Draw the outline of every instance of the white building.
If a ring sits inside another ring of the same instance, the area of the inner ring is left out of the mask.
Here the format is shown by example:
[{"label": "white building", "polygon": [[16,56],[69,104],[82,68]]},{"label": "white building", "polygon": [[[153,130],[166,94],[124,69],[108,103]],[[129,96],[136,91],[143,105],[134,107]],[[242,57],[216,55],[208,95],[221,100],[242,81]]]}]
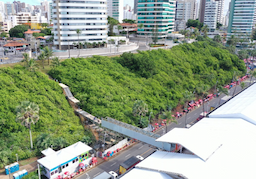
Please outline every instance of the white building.
[{"label": "white building", "polygon": [[8,2],[6,3],[5,4],[5,14],[8,15],[15,14],[14,4],[9,2]]},{"label": "white building", "polygon": [[0,11],[1,13],[5,13],[5,6],[4,2],[0,1]]},{"label": "white building", "polygon": [[169,143],[178,144],[185,148],[186,152],[182,153],[178,153],[161,151],[157,151],[139,163],[131,171],[124,175],[121,179],[125,179],[136,178],[135,175],[144,177],[148,179],[217,179],[225,179],[256,178],[255,168],[256,160],[256,141],[253,139],[256,134],[256,113],[255,109],[256,101],[256,83],[255,83],[231,99],[204,118],[188,129],[186,128],[176,128],[156,140],[156,141]]},{"label": "white building", "polygon": [[2,30],[7,33],[9,33],[9,31],[12,27],[13,29],[12,22],[9,20],[4,20],[2,23]]},{"label": "white building", "polygon": [[205,4],[204,22],[204,24],[208,26],[209,30],[209,31],[213,32],[216,28],[217,21],[218,7],[218,2],[217,2],[214,0],[207,0]]},{"label": "white building", "polygon": [[123,18],[124,20],[123,15],[123,0],[107,0],[107,12],[108,16],[109,16],[117,20],[121,23],[122,23]]},{"label": "white building", "polygon": [[175,17],[176,1],[172,0],[168,0],[162,1],[164,0],[147,1],[145,4],[145,0],[139,0],[138,3],[137,13],[138,20],[138,24],[142,24],[145,26],[141,29],[138,28],[137,34],[138,32],[138,36],[149,37],[158,29],[157,33],[159,38],[164,38],[170,34],[175,30],[174,26],[175,22]]},{"label": "white building", "polygon": [[186,27],[186,22],[190,19],[194,19],[195,15],[196,6],[195,6],[196,1],[194,0],[177,0],[176,9],[175,19],[175,23],[176,31],[184,30]]},{"label": "white building", "polygon": [[137,16],[138,15],[134,14],[134,10],[130,7],[132,6],[127,5],[124,7],[123,14],[123,19],[128,19],[137,20]]},{"label": "white building", "polygon": [[217,17],[217,22],[219,22],[219,23],[223,24],[223,18],[224,4],[224,0],[216,0],[214,1],[218,2]]},{"label": "white building", "polygon": [[12,15],[8,16],[8,20],[10,20],[12,24],[13,27],[17,25],[21,25],[25,23],[47,23],[47,18],[44,18],[46,17],[39,15],[41,14],[32,15],[31,13],[27,12],[21,12],[19,13],[15,14],[17,15]]},{"label": "white building", "polygon": [[[91,42],[89,43],[106,41],[107,37],[107,0],[82,1],[80,0],[55,0],[53,3],[53,22],[54,44],[60,49],[68,49],[69,45],[73,46],[73,43],[78,43]],[[79,34],[79,40],[76,31],[77,29],[81,30],[81,34]]]}]

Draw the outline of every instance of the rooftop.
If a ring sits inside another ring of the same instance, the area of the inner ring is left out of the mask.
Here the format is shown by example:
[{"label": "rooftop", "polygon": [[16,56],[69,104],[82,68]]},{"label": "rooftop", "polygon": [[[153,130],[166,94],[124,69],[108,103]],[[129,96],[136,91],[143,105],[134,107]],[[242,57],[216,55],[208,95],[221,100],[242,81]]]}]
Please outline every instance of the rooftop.
[{"label": "rooftop", "polygon": [[38,30],[33,30],[29,29],[25,32],[23,33],[27,34],[40,33],[42,31]]},{"label": "rooftop", "polygon": [[28,43],[24,43],[18,42],[12,41],[14,42],[10,42],[4,45],[4,47],[20,47],[24,45],[28,45]]}]

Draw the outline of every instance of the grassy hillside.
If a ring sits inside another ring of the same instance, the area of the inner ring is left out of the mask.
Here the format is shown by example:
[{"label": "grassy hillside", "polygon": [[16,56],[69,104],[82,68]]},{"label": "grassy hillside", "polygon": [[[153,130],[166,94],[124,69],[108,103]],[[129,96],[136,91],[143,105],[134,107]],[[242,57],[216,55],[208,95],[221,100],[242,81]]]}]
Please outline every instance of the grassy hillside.
[{"label": "grassy hillside", "polygon": [[[49,79],[48,76],[40,72],[33,73],[26,70],[22,66],[17,66],[13,68],[0,68],[0,99],[1,103],[0,108],[0,167],[16,160],[15,154],[17,153],[20,160],[33,156],[40,153],[40,146],[43,150],[46,146],[52,145],[56,148],[60,148],[78,141],[82,139],[85,134],[84,130],[77,117],[68,103],[59,85],[54,81]],[[23,101],[30,101],[39,105],[40,111],[40,120],[34,125],[32,125],[32,133],[35,150],[30,150],[29,130],[16,121],[15,122],[16,116],[15,108]],[[39,147],[37,141],[39,135],[45,144],[41,143]],[[54,144],[58,141],[59,142],[58,146]]]},{"label": "grassy hillside", "polygon": [[185,44],[174,47],[170,50],[163,50],[163,49],[141,52],[138,54],[125,53],[119,57],[112,58],[96,56],[92,58],[69,59],[62,62],[62,65],[55,70],[50,71],[50,75],[68,85],[75,96],[81,101],[81,105],[84,110],[99,117],[109,116],[128,123],[136,125],[139,119],[132,116],[132,110],[135,99],[143,100],[147,103],[150,109],[156,114],[161,110],[166,109],[167,104],[176,107],[182,97],[182,92],[188,90],[193,92],[196,87],[202,84],[206,84],[212,87],[215,85],[217,77],[220,85],[231,81],[234,70],[238,70],[244,73],[245,69],[244,63],[236,56],[221,48],[217,47],[209,42],[198,42],[191,44]]}]

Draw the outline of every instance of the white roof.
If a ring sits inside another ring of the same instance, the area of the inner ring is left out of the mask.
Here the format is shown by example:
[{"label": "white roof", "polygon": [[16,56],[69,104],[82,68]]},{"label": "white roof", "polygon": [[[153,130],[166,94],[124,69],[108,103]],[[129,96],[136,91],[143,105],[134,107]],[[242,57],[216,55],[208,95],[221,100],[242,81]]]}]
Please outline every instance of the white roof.
[{"label": "white roof", "polygon": [[50,155],[56,152],[52,149],[50,148],[48,148],[42,151],[40,152],[45,155],[45,156]]},{"label": "white roof", "polygon": [[256,125],[256,112],[255,108],[256,104],[256,83],[252,85],[233,98],[229,101],[224,104],[219,108],[216,109],[216,110],[209,114],[209,117],[214,118],[241,118]]},{"label": "white roof", "polygon": [[83,143],[79,141],[79,142],[76,143],[70,146],[60,150],[52,154],[38,160],[38,164],[39,163],[45,167],[50,170],[61,165],[62,164],[67,162],[77,157],[83,153],[84,153],[92,149],[92,148]]},{"label": "white roof", "polygon": [[167,174],[155,171],[146,170],[144,169],[134,168],[122,177],[120,178],[123,179],[135,179],[139,178],[152,179],[174,179],[168,175]]},{"label": "white roof", "polygon": [[[189,129],[179,130],[172,132],[173,136],[168,135],[161,137],[163,141],[174,141],[180,139],[184,144],[190,147],[190,150],[196,151],[195,155],[188,154],[157,151],[136,165],[136,168],[139,168],[168,173],[169,174],[176,174],[191,179],[216,179],[252,178],[256,178],[255,168],[256,162],[256,142],[252,136],[256,136],[256,126],[241,119],[233,118],[204,118]],[[206,156],[213,151],[214,151],[206,160],[202,160],[201,156]],[[211,144],[212,140],[214,144],[218,143],[222,144],[219,148],[215,149],[215,145]],[[195,142],[195,146],[191,146],[191,140]],[[197,139],[203,143],[196,142]],[[183,136],[179,138],[178,135]],[[192,138],[196,136],[195,140]],[[207,152],[203,151],[204,148]]]}]

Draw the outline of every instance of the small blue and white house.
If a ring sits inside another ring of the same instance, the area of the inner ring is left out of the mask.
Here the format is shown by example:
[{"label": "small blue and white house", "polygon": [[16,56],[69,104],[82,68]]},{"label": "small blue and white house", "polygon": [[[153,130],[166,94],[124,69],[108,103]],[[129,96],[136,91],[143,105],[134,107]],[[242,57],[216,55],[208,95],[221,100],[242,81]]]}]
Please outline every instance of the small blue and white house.
[{"label": "small blue and white house", "polygon": [[48,178],[50,179],[61,178],[65,177],[65,173],[67,173],[71,174],[79,170],[79,164],[82,163],[85,165],[89,165],[91,163],[92,157],[89,156],[89,151],[93,149],[89,146],[79,141],[79,142],[76,143],[72,145],[58,151],[55,151],[50,148],[47,149],[41,152],[41,153],[45,155],[46,156],[36,161],[40,164],[40,166],[44,168],[44,175]]}]

